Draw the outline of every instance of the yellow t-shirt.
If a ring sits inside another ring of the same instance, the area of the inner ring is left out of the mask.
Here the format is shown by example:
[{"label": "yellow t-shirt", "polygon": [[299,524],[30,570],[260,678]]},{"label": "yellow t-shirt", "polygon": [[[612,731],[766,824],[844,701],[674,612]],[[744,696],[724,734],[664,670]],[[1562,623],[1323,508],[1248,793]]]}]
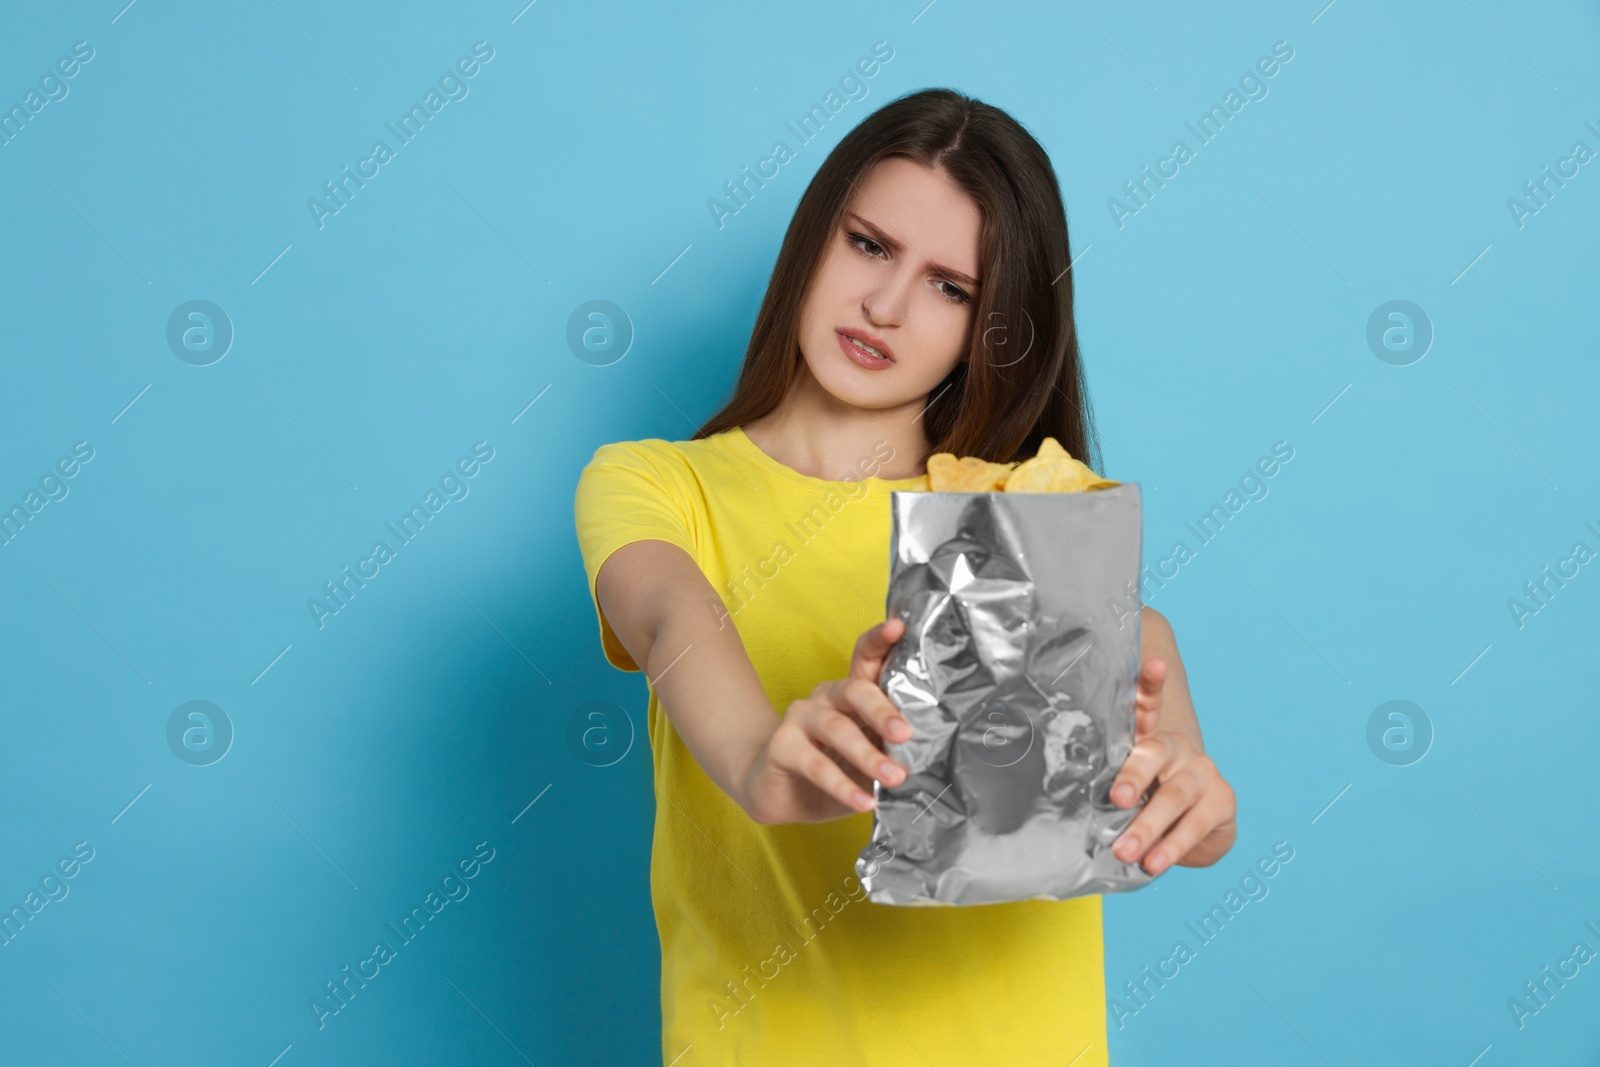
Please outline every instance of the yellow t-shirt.
[{"label": "yellow t-shirt", "polygon": [[[1105,1067],[1107,1060],[1101,896],[964,906],[890,906],[868,901],[853,866],[871,833],[870,811],[822,823],[764,826],[757,824],[701,770],[650,689],[647,718],[657,793],[650,880],[661,946],[663,1062],[682,1067],[734,1064],[846,1067],[889,1065],[1051,1064],[1061,1067]],[[602,445],[580,475],[575,498],[576,526],[592,598],[599,568],[612,552],[633,540],[660,539],[684,548],[719,592],[777,714],[821,681],[846,677],[856,636],[886,617],[891,491],[911,489],[918,479],[829,481],[801,474],[764,453],[739,427],[697,441],[651,439]],[[596,602],[603,653],[621,670],[637,669]],[[873,470],[893,455],[882,445],[858,470]]]}]

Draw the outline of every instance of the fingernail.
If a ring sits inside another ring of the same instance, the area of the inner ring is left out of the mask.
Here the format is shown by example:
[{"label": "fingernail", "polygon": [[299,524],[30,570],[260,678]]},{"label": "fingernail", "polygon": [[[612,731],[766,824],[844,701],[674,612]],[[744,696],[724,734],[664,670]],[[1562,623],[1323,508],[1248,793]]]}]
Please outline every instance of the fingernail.
[{"label": "fingernail", "polygon": [[892,784],[897,783],[901,778],[903,773],[900,767],[893,763],[888,761],[882,761],[879,767],[879,778]]},{"label": "fingernail", "polygon": [[1137,837],[1125,837],[1117,843],[1115,850],[1120,857],[1126,861],[1131,859],[1138,851],[1140,843]]},{"label": "fingernail", "polygon": [[1120,784],[1113,790],[1114,800],[1120,803],[1126,803],[1132,801],[1134,790],[1130,785],[1124,784]]},{"label": "fingernail", "polygon": [[898,739],[903,739],[907,738],[911,735],[912,731],[911,727],[907,720],[899,717],[895,717],[890,720],[890,730],[892,735]]},{"label": "fingernail", "polygon": [[1164,867],[1165,861],[1164,854],[1159,850],[1146,857],[1145,861],[1145,865],[1151,873],[1157,873]]},{"label": "fingernail", "polygon": [[852,800],[855,806],[864,810],[868,810],[874,806],[872,798],[860,790],[856,790],[853,795]]}]

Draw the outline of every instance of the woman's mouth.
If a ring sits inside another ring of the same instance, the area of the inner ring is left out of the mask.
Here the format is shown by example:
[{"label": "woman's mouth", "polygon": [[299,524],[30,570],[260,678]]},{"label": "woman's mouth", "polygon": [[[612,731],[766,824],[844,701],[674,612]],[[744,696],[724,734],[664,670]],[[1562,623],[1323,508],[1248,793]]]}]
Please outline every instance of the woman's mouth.
[{"label": "woman's mouth", "polygon": [[856,364],[869,369],[883,369],[893,364],[893,360],[877,350],[842,332],[835,331],[841,348]]}]

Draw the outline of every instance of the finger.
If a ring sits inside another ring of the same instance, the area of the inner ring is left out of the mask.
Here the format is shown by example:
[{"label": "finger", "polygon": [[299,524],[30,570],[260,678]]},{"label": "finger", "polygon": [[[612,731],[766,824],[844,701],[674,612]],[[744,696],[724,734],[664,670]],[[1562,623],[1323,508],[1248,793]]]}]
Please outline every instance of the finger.
[{"label": "finger", "polygon": [[800,729],[785,730],[780,728],[769,745],[768,760],[783,769],[799,775],[845,806],[858,811],[867,811],[877,806],[871,795],[854,781]]},{"label": "finger", "polygon": [[1161,873],[1177,862],[1225,821],[1225,800],[1208,792],[1200,797],[1165,835],[1146,851],[1143,862],[1147,872],[1153,876]]},{"label": "finger", "polygon": [[847,775],[868,795],[872,795],[874,778],[864,774],[846,758],[836,753],[829,753],[830,757],[841,769]]},{"label": "finger", "polygon": [[887,743],[877,728],[852,707],[838,709],[855,723],[861,732],[880,754],[887,754]]},{"label": "finger", "polygon": [[1124,808],[1132,806],[1165,769],[1169,768],[1181,753],[1180,745],[1185,742],[1181,735],[1162,732],[1142,739],[1134,745],[1113,783],[1109,795],[1113,805]]},{"label": "finger", "polygon": [[1115,854],[1126,862],[1136,862],[1167,834],[1194,803],[1200,791],[1199,777],[1191,773],[1181,772],[1171,777],[1163,779],[1150,800],[1119,837],[1113,849]]},{"label": "finger", "polygon": [[849,676],[863,678],[876,684],[888,652],[903,634],[905,623],[896,615],[871,628],[858,637],[852,653]]},{"label": "finger", "polygon": [[[890,785],[897,785],[906,778],[907,770],[891,760],[868,739],[857,721],[837,708],[829,707],[807,718],[803,724],[810,735],[848,760],[866,776],[881,780]],[[847,679],[841,688],[848,689],[859,682]]]},{"label": "finger", "polygon": [[874,779],[862,773],[848,758],[833,750],[823,743],[812,738],[812,743],[839,767],[851,780],[869,796],[873,793]]},{"label": "finger", "polygon": [[874,777],[865,774],[847,757],[831,748],[826,743],[813,738],[812,741],[869,795],[873,792]]},{"label": "finger", "polygon": [[1158,728],[1161,698],[1168,672],[1164,660],[1156,657],[1146,661],[1138,676],[1135,706],[1135,742],[1155,733]]},{"label": "finger", "polygon": [[832,693],[833,703],[845,712],[856,715],[876,734],[889,741],[905,742],[915,731],[885,692],[872,680],[850,678],[842,681]]}]

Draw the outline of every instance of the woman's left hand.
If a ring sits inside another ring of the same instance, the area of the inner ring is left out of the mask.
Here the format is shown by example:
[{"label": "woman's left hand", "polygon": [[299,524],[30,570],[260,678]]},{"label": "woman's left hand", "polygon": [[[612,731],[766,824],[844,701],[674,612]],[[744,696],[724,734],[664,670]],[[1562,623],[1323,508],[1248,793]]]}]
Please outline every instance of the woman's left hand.
[{"label": "woman's left hand", "polygon": [[1112,852],[1126,863],[1143,861],[1144,869],[1154,877],[1175,864],[1204,867],[1215,862],[1232,847],[1236,834],[1234,792],[1209,756],[1199,750],[1187,735],[1158,727],[1167,669],[1164,659],[1147,659],[1139,675],[1136,702],[1134,746],[1109,792],[1112,804],[1128,809],[1155,782],[1156,788],[1142,810],[1118,838]]}]

